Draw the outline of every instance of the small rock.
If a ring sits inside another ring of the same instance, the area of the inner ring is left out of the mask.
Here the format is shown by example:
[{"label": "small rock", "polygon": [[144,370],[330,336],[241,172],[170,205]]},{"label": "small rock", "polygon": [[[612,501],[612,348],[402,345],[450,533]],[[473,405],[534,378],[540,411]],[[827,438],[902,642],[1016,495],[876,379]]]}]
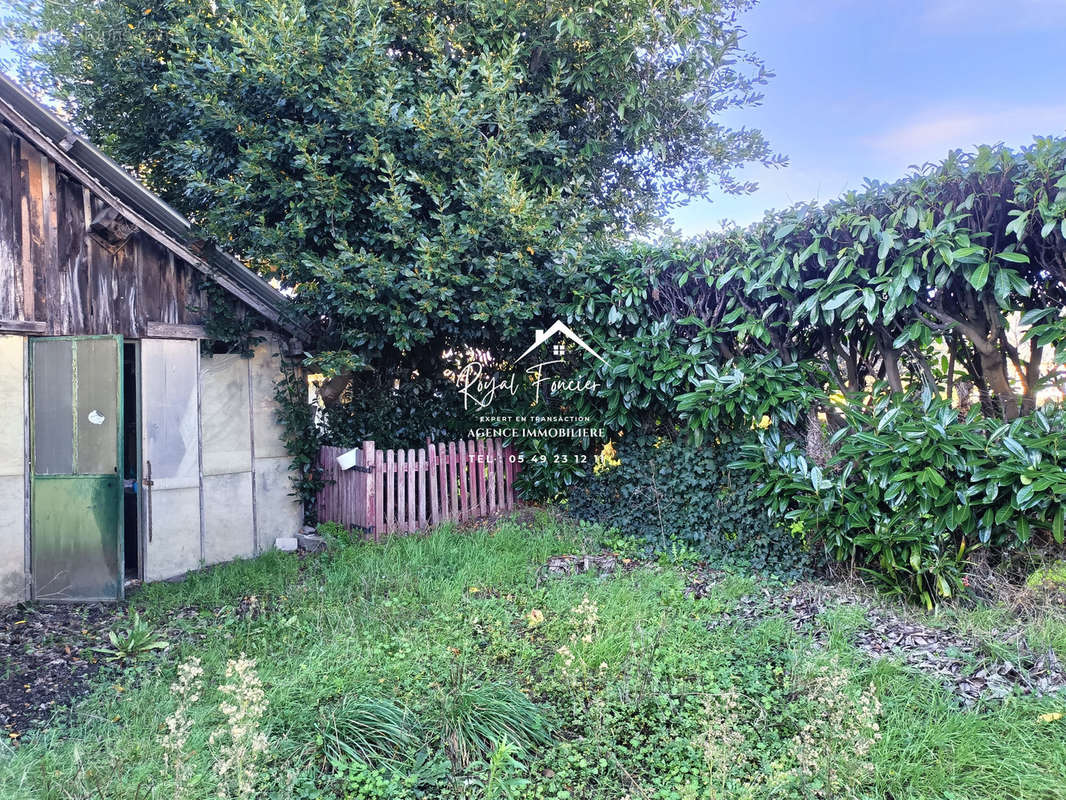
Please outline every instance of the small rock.
[{"label": "small rock", "polygon": [[323,537],[313,533],[302,532],[297,538],[300,549],[311,553],[315,553],[325,551],[327,547],[327,542]]},{"label": "small rock", "polygon": [[275,549],[286,552],[294,552],[298,549],[299,541],[297,537],[279,537],[275,539]]}]

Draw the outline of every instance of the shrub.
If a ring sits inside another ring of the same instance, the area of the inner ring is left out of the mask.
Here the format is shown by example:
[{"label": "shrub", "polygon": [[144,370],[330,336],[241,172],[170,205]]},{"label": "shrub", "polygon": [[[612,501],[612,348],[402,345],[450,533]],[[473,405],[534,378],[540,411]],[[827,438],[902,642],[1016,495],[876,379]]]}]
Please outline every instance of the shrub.
[{"label": "shrub", "polygon": [[807,548],[779,524],[767,519],[765,502],[756,494],[757,485],[750,470],[730,466],[741,457],[745,437],[722,436],[717,440],[696,447],[682,441],[626,439],[617,447],[619,465],[601,471],[576,484],[568,499],[568,512],[578,518],[615,528],[641,542],[648,552],[668,550],[672,544],[682,543],[694,547],[707,556],[724,561],[742,561],[757,569],[794,579],[808,573],[814,564]]},{"label": "shrub", "polygon": [[373,440],[379,448],[407,448],[424,446],[427,438],[437,441],[448,441],[468,438],[469,429],[476,427],[476,416],[465,409],[455,384],[449,381],[409,375],[398,371],[384,371],[380,374],[357,372],[336,402],[327,402],[321,413],[323,443],[339,446],[355,446],[363,440]]},{"label": "shrub", "polygon": [[740,464],[766,477],[754,494],[764,499],[769,509],[820,539],[838,560],[851,560],[869,570],[884,587],[930,606],[939,598],[950,597],[962,591],[962,574],[967,555],[976,548],[989,547],[1001,553],[1027,545],[1036,531],[1063,544],[1063,497],[1066,493],[1066,413],[1058,407],[1047,407],[1007,424],[980,416],[976,407],[964,415],[943,399],[927,391],[884,395],[870,404],[844,402],[839,409],[845,424],[828,440],[832,455],[822,468],[797,443],[786,440],[774,427],[761,433],[762,445],[748,445]]}]

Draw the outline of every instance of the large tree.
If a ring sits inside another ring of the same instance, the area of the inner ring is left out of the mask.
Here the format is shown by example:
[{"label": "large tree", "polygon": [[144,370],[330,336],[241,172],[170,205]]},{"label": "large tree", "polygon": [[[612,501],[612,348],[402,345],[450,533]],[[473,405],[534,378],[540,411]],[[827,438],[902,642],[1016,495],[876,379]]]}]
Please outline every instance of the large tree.
[{"label": "large tree", "polygon": [[489,346],[515,337],[545,310],[555,266],[596,238],[649,229],[665,209],[718,187],[737,192],[751,189],[733,174],[745,162],[779,163],[758,130],[724,128],[715,121],[723,111],[759,102],[758,87],[769,76],[760,59],[743,50],[737,16],[752,0],[589,0],[576,4],[554,0],[177,0],[156,6],[127,0],[63,3],[19,2],[4,26],[17,45],[22,78],[67,108],[79,127],[193,220],[204,234],[283,283],[322,324],[325,345],[378,363],[428,367],[450,345]]}]

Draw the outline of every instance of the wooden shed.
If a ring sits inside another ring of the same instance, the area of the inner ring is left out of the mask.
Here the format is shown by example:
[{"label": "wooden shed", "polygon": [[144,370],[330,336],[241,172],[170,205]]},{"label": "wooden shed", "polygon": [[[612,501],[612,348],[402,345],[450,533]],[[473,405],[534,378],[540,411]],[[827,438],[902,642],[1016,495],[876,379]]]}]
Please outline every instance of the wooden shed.
[{"label": "wooden shed", "polygon": [[[6,77],[0,76],[0,602],[120,599],[129,579],[162,580],[208,564],[257,554],[280,536],[295,535],[303,515],[290,490],[287,455],[275,415],[274,387],[285,353],[299,351],[304,329],[288,298],[230,256],[193,239],[188,222]],[[238,354],[204,354],[203,286],[207,280],[223,287],[235,307],[258,315],[264,329],[251,359]]]}]

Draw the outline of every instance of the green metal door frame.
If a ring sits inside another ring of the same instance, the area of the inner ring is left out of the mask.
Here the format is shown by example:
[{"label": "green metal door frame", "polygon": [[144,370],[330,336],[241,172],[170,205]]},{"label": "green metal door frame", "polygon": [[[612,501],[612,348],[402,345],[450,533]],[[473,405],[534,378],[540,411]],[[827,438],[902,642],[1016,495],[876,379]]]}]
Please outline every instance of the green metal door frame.
[{"label": "green metal door frame", "polygon": [[[115,528],[115,562],[117,566],[114,595],[89,597],[48,597],[49,601],[69,601],[122,600],[124,595],[124,534],[123,467],[123,364],[124,354],[122,335],[92,335],[85,336],[32,337],[30,341],[28,370],[30,395],[29,404],[29,422],[30,438],[29,459],[31,482],[30,538],[33,599],[37,599],[40,574],[38,564],[39,549],[32,522],[39,519],[39,509],[33,508],[38,496],[64,491],[60,481],[66,481],[76,497],[93,498],[93,483],[102,488],[101,502],[113,504],[109,514],[105,507],[103,518],[106,524],[113,517]],[[113,412],[115,416],[114,473],[79,473],[78,364],[78,342],[109,340],[115,342],[115,391]],[[72,453],[69,473],[38,474],[36,441],[36,386],[34,366],[35,342],[71,341],[71,375]]]}]

